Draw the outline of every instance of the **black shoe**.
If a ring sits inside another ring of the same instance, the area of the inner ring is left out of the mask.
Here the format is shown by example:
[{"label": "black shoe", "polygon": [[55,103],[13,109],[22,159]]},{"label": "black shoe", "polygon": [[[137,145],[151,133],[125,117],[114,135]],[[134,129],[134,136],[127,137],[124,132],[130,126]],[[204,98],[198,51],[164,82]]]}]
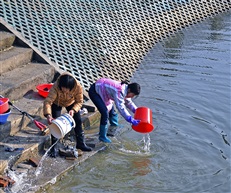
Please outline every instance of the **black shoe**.
[{"label": "black shoe", "polygon": [[86,145],[85,142],[84,132],[80,132],[76,137],[76,148],[81,150],[84,151],[88,151],[86,152],[92,151],[92,148]]},{"label": "black shoe", "polygon": [[79,158],[77,157],[82,155],[83,154],[79,155],[79,154],[77,150],[78,149],[59,149],[59,154],[62,156],[71,158],[69,157]]},{"label": "black shoe", "polygon": [[56,148],[52,148],[49,153],[49,156],[53,158],[59,157],[58,156],[58,150]]},{"label": "black shoe", "polygon": [[92,151],[92,148],[88,146],[84,143],[79,145],[78,146],[77,144],[76,149],[79,149],[83,151],[88,151],[86,152]]}]

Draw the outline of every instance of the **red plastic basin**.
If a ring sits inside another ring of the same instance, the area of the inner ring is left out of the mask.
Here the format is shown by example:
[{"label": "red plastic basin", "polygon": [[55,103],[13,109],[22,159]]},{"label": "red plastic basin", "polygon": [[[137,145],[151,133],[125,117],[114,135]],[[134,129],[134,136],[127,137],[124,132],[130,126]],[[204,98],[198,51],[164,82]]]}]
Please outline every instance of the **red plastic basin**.
[{"label": "red plastic basin", "polygon": [[6,112],[9,108],[9,103],[8,105],[9,99],[7,98],[0,98],[0,114],[2,114]]},{"label": "red plastic basin", "polygon": [[45,84],[41,84],[36,86],[37,91],[38,89],[38,94],[43,97],[46,98],[48,95],[50,90],[53,85],[53,83],[49,83]]}]

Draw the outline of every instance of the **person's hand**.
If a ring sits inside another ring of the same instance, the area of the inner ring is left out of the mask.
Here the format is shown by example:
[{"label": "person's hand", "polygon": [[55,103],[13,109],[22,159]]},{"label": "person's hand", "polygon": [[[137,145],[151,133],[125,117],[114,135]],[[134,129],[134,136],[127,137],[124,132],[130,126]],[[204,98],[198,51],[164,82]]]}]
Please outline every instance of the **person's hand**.
[{"label": "person's hand", "polygon": [[50,126],[51,122],[54,118],[50,115],[49,115],[45,118],[47,118],[47,121]]},{"label": "person's hand", "polygon": [[131,116],[130,116],[126,118],[127,121],[133,125],[136,126],[140,123],[140,120],[137,120],[135,119]]},{"label": "person's hand", "polygon": [[69,113],[69,115],[73,117],[75,112],[74,110],[70,110]]}]

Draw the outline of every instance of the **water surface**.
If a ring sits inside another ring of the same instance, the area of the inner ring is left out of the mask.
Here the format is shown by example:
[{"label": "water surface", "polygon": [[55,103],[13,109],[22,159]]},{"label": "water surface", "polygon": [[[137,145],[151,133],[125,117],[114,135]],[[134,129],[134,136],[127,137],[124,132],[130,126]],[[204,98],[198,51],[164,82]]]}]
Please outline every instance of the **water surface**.
[{"label": "water surface", "polygon": [[216,193],[226,193],[231,192],[230,181],[230,127],[231,114],[230,109],[231,104],[230,74],[231,26],[230,13],[225,13],[196,24],[157,44],[144,58],[139,68],[134,76],[133,81],[140,83],[142,87],[142,93],[135,101],[136,105],[149,107],[153,112],[154,131],[148,135],[136,133],[121,117],[120,121],[121,127],[127,127],[128,131],[113,139],[113,143],[109,145],[107,149],[87,160],[64,177],[61,182],[50,188],[48,192],[63,193],[92,192],[113,192],[124,193],[135,192],[139,193],[160,192],[170,192],[179,193],[184,192],[197,193],[201,192]]}]

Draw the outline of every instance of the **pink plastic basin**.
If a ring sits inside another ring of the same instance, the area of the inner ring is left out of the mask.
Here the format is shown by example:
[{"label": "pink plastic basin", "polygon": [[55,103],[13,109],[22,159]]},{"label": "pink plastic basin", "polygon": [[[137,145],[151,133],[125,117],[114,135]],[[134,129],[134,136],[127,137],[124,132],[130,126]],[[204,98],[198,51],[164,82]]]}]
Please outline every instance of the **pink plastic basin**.
[{"label": "pink plastic basin", "polygon": [[9,103],[8,105],[9,99],[7,98],[0,98],[0,114],[2,114],[6,112],[9,108]]}]

